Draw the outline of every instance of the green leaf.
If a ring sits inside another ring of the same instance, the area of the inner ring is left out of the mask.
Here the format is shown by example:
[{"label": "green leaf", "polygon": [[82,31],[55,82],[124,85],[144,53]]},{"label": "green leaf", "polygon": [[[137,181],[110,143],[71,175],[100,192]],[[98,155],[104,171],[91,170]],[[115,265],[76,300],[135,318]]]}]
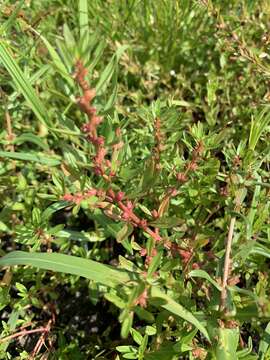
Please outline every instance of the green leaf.
[{"label": "green leaf", "polygon": [[230,329],[228,328],[219,328],[218,331],[218,344],[216,348],[216,358],[219,360],[238,360],[237,353],[236,353],[238,345],[239,339],[239,329],[237,328]]},{"label": "green leaf", "polygon": [[125,345],[121,345],[123,346],[117,346],[116,349],[118,352],[123,353],[133,352],[137,351],[137,348],[133,346]]},{"label": "green leaf", "polygon": [[117,64],[121,56],[128,47],[127,45],[124,45],[119,47],[102,73],[99,78],[99,80],[96,86],[96,91],[97,95],[99,95],[103,93],[106,89],[117,67]]},{"label": "green leaf", "polygon": [[143,175],[140,181],[139,187],[142,191],[149,190],[149,188],[153,187],[157,179],[155,167],[155,162],[153,158],[151,157],[152,158],[148,158],[146,162],[145,162]]},{"label": "green leaf", "polygon": [[157,332],[156,328],[152,326],[147,325],[145,329],[145,333],[150,336],[152,336],[156,334]]},{"label": "green leaf", "polygon": [[123,358],[126,359],[138,359],[138,357],[137,353],[127,353],[123,355]]},{"label": "green leaf", "polygon": [[248,347],[238,351],[237,352],[238,359],[250,360],[254,359],[258,360],[258,357],[256,356],[250,355],[252,351],[253,348],[252,339],[250,336],[248,339]]},{"label": "green leaf", "polygon": [[92,60],[88,68],[88,72],[91,73],[99,61],[101,59],[105,49],[106,45],[105,41],[103,40],[101,40],[95,50],[92,57]]},{"label": "green leaf", "polygon": [[15,138],[13,142],[15,144],[21,144],[26,142],[30,142],[35,144],[41,148],[46,151],[49,149],[49,146],[45,143],[43,141],[40,137],[31,133],[25,133]]},{"label": "green leaf", "polygon": [[201,323],[192,313],[187,310],[180,304],[175,301],[170,297],[163,292],[162,292],[160,288],[154,286],[151,288],[150,295],[151,293],[151,298],[156,298],[160,299],[164,301],[161,305],[163,308],[176,315],[189,322],[195,326],[206,338],[209,342],[210,340],[208,333],[206,329]]},{"label": "green leaf", "polygon": [[155,318],[152,313],[139,306],[136,306],[134,309],[135,312],[137,316],[141,319],[146,321],[150,323],[153,323],[155,320]]},{"label": "green leaf", "polygon": [[79,8],[78,7],[79,15],[79,23],[80,35],[80,39],[82,46],[82,52],[84,52],[88,45],[89,41],[88,22],[88,4],[87,0],[79,0],[78,4]]},{"label": "green leaf", "polygon": [[175,227],[181,225],[185,222],[182,218],[174,217],[175,216],[168,217],[164,217],[166,216],[158,218],[158,219],[148,223],[151,225],[160,228],[170,228]]},{"label": "green leaf", "polygon": [[157,255],[153,257],[149,266],[147,273],[147,278],[151,277],[158,268],[160,266],[162,254],[162,251],[159,251]]},{"label": "green leaf", "polygon": [[72,81],[71,83],[71,76],[67,74],[71,74],[73,70],[73,67],[75,62],[73,52],[68,48],[64,42],[57,39],[56,42],[55,40],[57,46],[57,50],[62,60],[67,72],[66,76],[70,86],[74,86],[76,84]]},{"label": "green leaf", "polygon": [[36,94],[29,80],[22,71],[14,59],[14,57],[9,51],[7,47],[1,39],[0,42],[0,59],[3,64],[10,75],[19,91],[22,93],[31,109],[42,123],[48,126],[52,125],[51,124],[47,116],[47,112],[45,108],[40,100]]},{"label": "green leaf", "polygon": [[10,300],[9,290],[10,290],[8,286],[3,286],[5,285],[1,284],[0,291],[0,311],[6,307],[9,304]]},{"label": "green leaf", "polygon": [[120,267],[129,271],[134,272],[140,272],[140,270],[134,263],[120,255],[119,258],[119,263]]},{"label": "green leaf", "polygon": [[[255,216],[257,212],[257,209],[260,196],[261,186],[256,184],[254,192],[250,209],[247,216],[247,239],[250,240],[253,233],[253,227]],[[258,178],[259,182],[261,179],[259,176]]]},{"label": "green leaf", "polygon": [[133,226],[127,223],[124,223],[122,227],[119,231],[116,236],[116,239],[118,243],[121,243],[131,235],[133,231]]},{"label": "green leaf", "polygon": [[68,25],[69,24],[64,23],[63,28],[63,34],[66,46],[69,48],[74,48],[76,46],[76,42],[74,37]]},{"label": "green leaf", "polygon": [[141,345],[143,338],[143,336],[136,330],[132,328],[131,328],[130,332],[133,339],[138,345]]},{"label": "green leaf", "polygon": [[11,15],[9,16],[8,20],[4,22],[0,28],[0,35],[8,31],[11,26],[12,26],[16,19],[19,13],[21,8],[24,3],[24,0],[21,0],[17,5],[15,9],[13,10]]},{"label": "green leaf", "polygon": [[96,242],[100,242],[105,240],[105,237],[101,235],[103,234],[98,234],[95,232],[90,232],[92,233],[87,232],[83,232],[65,229],[66,230],[61,230],[56,233],[55,236],[61,238],[65,238],[69,240],[79,241]]},{"label": "green leaf", "polygon": [[113,106],[117,98],[118,84],[118,66],[116,66],[115,72],[114,72],[112,80],[112,90],[110,90],[111,94],[109,98],[104,107],[104,112],[105,112],[111,109]]},{"label": "green leaf", "polygon": [[133,322],[134,313],[133,312],[129,312],[123,321],[121,328],[121,337],[123,338],[127,338],[130,332]]},{"label": "green leaf", "polygon": [[47,157],[42,154],[43,155],[38,155],[37,153],[33,153],[15,152],[0,151],[0,157],[4,158],[8,158],[26,161],[31,161],[45,165],[50,166],[57,166],[61,164],[61,161],[55,158],[51,157]]},{"label": "green leaf", "polygon": [[147,360],[170,360],[179,359],[179,356],[176,357],[177,353],[174,350],[172,341],[168,343],[162,344],[158,350],[148,353],[145,354],[144,359]]},{"label": "green leaf", "polygon": [[45,45],[47,49],[56,68],[59,72],[65,79],[69,85],[71,87],[75,86],[71,76],[67,70],[65,65],[56,51],[46,38],[34,29],[31,30],[38,35]]},{"label": "green leaf", "polygon": [[76,275],[87,278],[101,284],[111,287],[116,287],[117,285],[124,284],[135,278],[132,273],[122,270],[115,269],[111,266],[102,264],[89,259],[85,259],[69,255],[54,253],[29,253],[21,251],[15,251],[6,255],[0,259],[0,266],[28,265],[48,270]]},{"label": "green leaf", "polygon": [[45,221],[49,220],[52,215],[56,212],[70,205],[69,202],[65,201],[59,201],[52,204],[47,208],[45,210],[42,215],[42,220]]},{"label": "green leaf", "polygon": [[269,322],[266,327],[264,331],[264,333],[262,339],[260,340],[259,347],[259,360],[264,360],[268,349],[269,349],[270,341],[270,322]]},{"label": "green leaf", "polygon": [[270,114],[269,107],[267,106],[259,113],[254,117],[252,118],[251,122],[251,126],[249,140],[249,149],[254,150],[263,132],[269,124],[270,120]]},{"label": "green leaf", "polygon": [[270,258],[270,250],[264,246],[260,244],[255,246],[251,249],[250,254],[252,254],[261,255],[265,257]]},{"label": "green leaf", "polygon": [[190,277],[197,277],[205,279],[209,281],[217,290],[221,291],[221,287],[217,282],[213,280],[207,272],[203,270],[191,270],[189,274]]},{"label": "green leaf", "polygon": [[142,344],[140,345],[138,354],[139,356],[138,360],[143,360],[144,358],[144,354],[146,350],[148,343],[148,341],[149,337],[147,333],[146,333],[143,338]]}]

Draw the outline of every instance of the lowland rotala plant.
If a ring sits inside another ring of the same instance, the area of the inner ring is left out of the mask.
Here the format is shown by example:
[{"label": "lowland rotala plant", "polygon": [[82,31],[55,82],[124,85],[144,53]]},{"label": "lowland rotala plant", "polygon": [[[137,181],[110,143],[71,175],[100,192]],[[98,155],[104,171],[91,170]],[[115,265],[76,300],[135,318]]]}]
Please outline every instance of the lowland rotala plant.
[{"label": "lowland rotala plant", "polygon": [[[122,190],[118,180],[118,174],[121,164],[117,157],[120,149],[124,146],[121,136],[120,128],[115,129],[115,141],[111,144],[106,144],[105,137],[99,134],[99,127],[104,120],[102,116],[98,115],[96,107],[92,103],[95,96],[95,91],[86,80],[87,70],[82,61],[78,60],[75,65],[74,78],[82,93],[77,99],[77,103],[81,110],[87,117],[87,122],[81,126],[81,130],[88,142],[92,144],[94,151],[92,155],[92,171],[95,175],[96,186],[86,187],[83,192],[65,194],[61,199],[79,205],[84,201],[90,200],[90,209],[100,209],[108,217],[116,221],[124,223],[132,228],[126,227],[127,234],[122,234],[122,238],[126,235],[131,235],[136,229],[140,229],[148,238],[147,242],[143,241],[141,237],[137,237],[132,246],[143,259],[139,272],[142,279],[153,277],[154,282],[160,278],[159,268],[161,259],[158,255],[162,253],[169,259],[179,259],[182,264],[184,278],[191,269],[198,270],[204,267],[207,260],[201,262],[196,260],[196,233],[187,233],[190,238],[183,241],[174,241],[169,238],[178,239],[173,236],[168,236],[168,231],[161,230],[163,226],[158,221],[164,219],[169,209],[171,200],[181,195],[181,187],[194,178],[199,168],[205,161],[205,146],[203,138],[197,139],[186,160],[179,166],[175,166],[165,175],[172,178],[171,185],[167,183],[161,191],[161,196],[158,200],[154,191],[148,191],[148,201],[153,207],[147,210],[147,216],[140,210],[140,199],[132,199]],[[238,277],[230,277],[231,266],[230,261],[230,250],[235,217],[231,220],[226,257],[220,304],[220,310],[225,313],[218,315],[221,328],[236,329],[238,324],[229,318],[226,321],[227,308],[226,303],[228,283],[235,284],[239,281]],[[162,177],[162,153],[166,151],[166,137],[162,127],[162,121],[161,117],[155,117],[153,125],[154,144],[151,156],[154,177]],[[133,312],[133,307],[137,305],[146,309],[148,305],[148,294],[149,284],[145,284],[132,294],[133,298],[129,303],[128,312],[128,326],[122,329],[122,335],[126,337],[131,329],[132,322],[129,317]],[[193,357],[204,359],[206,354],[204,350],[196,346],[194,341]],[[225,199],[227,194],[223,187],[220,193]],[[210,251],[206,254],[211,259],[216,258]],[[214,213],[210,212],[206,219],[205,224]],[[114,299],[113,296],[108,296],[110,300]],[[155,199],[151,202],[151,197]],[[119,347],[120,351],[124,349]]]},{"label": "lowland rotala plant", "polygon": [[[103,136],[99,135],[98,126],[102,123],[103,118],[97,114],[97,110],[91,103],[95,96],[95,90],[91,88],[86,79],[87,71],[81,60],[78,60],[75,65],[74,79],[78,84],[82,91],[82,95],[77,98],[77,102],[80,108],[87,116],[88,122],[82,125],[81,130],[87,139],[93,146],[95,151],[92,160],[93,165],[92,170],[97,177],[102,177],[105,181],[102,188],[87,188],[83,193],[67,194],[63,195],[63,200],[69,201],[79,205],[82,201],[92,197],[97,197],[96,202],[91,206],[101,209],[109,217],[117,221],[122,221],[142,230],[153,240],[151,249],[141,248],[140,253],[145,258],[145,268],[147,269],[152,259],[157,253],[156,247],[160,246],[174,254],[178,253],[184,263],[188,262],[192,255],[192,248],[184,249],[160,235],[159,227],[152,225],[147,218],[140,216],[136,213],[136,201],[131,201],[126,193],[124,193],[114,181],[117,177],[117,173],[113,167],[112,161],[105,157],[110,156],[116,164],[115,168],[120,165],[117,159],[117,152],[123,145],[121,138],[121,132],[118,127],[115,131],[115,137],[120,141],[108,146],[105,145],[105,140]],[[165,194],[157,208],[151,209],[151,220],[154,221],[160,218],[169,206],[170,199],[177,195],[182,184],[187,182],[191,173],[196,172],[204,150],[203,142],[199,141],[192,152],[191,160],[187,161],[182,172],[176,172],[175,177],[176,181],[175,185],[165,190]],[[152,155],[154,164],[154,171],[156,176],[159,176],[161,154],[164,149],[162,131],[160,118],[156,118],[154,122],[154,132],[155,144]],[[199,264],[194,264],[194,267],[198,268]]]}]

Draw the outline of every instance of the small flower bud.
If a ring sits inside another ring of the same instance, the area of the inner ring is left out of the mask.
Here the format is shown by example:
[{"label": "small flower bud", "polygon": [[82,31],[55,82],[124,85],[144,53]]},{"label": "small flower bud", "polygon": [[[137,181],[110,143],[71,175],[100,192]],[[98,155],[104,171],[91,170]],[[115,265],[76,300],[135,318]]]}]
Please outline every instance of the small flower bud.
[{"label": "small flower bud", "polygon": [[157,255],[157,253],[158,253],[156,248],[154,248],[153,250],[152,248],[151,256],[153,257]]},{"label": "small flower bud", "polygon": [[193,162],[192,160],[189,164],[188,162],[187,169],[191,171],[196,171],[198,167],[197,163],[193,160]]},{"label": "small flower bud", "polygon": [[131,201],[129,200],[128,199],[126,206],[128,210],[133,210],[133,205]]},{"label": "small flower bud", "polygon": [[115,194],[113,190],[111,189],[110,188],[107,192],[107,194],[113,201],[115,198]]},{"label": "small flower bud", "polygon": [[176,176],[176,178],[179,182],[184,183],[188,180],[187,176],[183,173],[178,173]]},{"label": "small flower bud", "polygon": [[170,193],[170,196],[173,197],[177,196],[178,192],[177,189],[173,188]]},{"label": "small flower bud", "polygon": [[140,251],[140,255],[143,257],[146,256],[147,252],[148,251],[144,248],[143,247]]},{"label": "small flower bud", "polygon": [[84,93],[84,97],[85,99],[88,103],[94,98],[96,94],[94,89],[87,89]]},{"label": "small flower bud", "polygon": [[102,169],[98,166],[95,166],[94,168],[94,172],[97,176],[101,176],[103,173]]},{"label": "small flower bud", "polygon": [[74,196],[71,194],[65,194],[62,198],[62,200],[72,202],[74,201]]},{"label": "small flower bud", "polygon": [[141,219],[143,220],[140,220],[140,226],[142,229],[146,229],[147,227],[147,221],[145,219]]},{"label": "small flower bud", "polygon": [[122,201],[125,195],[125,193],[121,191],[120,191],[116,194],[115,198],[117,202],[118,202]]},{"label": "small flower bud", "polygon": [[90,121],[89,123],[83,124],[81,128],[81,130],[83,133],[87,133],[91,131],[91,126],[92,128]]},{"label": "small flower bud", "polygon": [[97,194],[97,190],[95,189],[90,189],[86,192],[86,196],[95,196]]}]

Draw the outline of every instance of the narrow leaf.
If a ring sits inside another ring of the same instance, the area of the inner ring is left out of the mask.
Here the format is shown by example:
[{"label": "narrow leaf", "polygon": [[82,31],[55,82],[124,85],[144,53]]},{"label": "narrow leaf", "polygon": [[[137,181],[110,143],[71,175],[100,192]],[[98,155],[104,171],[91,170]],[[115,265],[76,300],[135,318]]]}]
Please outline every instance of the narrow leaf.
[{"label": "narrow leaf", "polygon": [[163,308],[176,315],[189,322],[195,326],[207,339],[209,342],[210,340],[208,333],[206,329],[201,323],[192,313],[187,310],[180,304],[175,301],[163,292],[158,288],[158,287],[154,286],[151,289],[151,293],[150,293],[152,298],[158,298],[162,300],[164,300],[165,303],[161,305]]},{"label": "narrow leaf", "polygon": [[50,122],[47,116],[47,112],[45,108],[40,100],[37,96],[34,90],[29,81],[16,62],[6,46],[3,41],[0,40],[0,61],[1,61],[12,78],[18,90],[22,93],[31,109],[42,123],[50,127]]},{"label": "narrow leaf", "polygon": [[0,157],[27,161],[31,161],[49,166],[57,166],[61,164],[61,161],[55,158],[43,156],[45,155],[39,155],[35,153],[31,154],[32,153],[16,152],[0,151]]},{"label": "narrow leaf", "polygon": [[0,259],[0,266],[28,265],[51,271],[66,273],[81,276],[110,287],[115,287],[120,284],[124,284],[131,280],[134,276],[130,273],[124,270],[115,269],[111,266],[102,264],[89,259],[85,259],[69,255],[54,253],[29,253],[21,251],[15,251],[6,255]]}]

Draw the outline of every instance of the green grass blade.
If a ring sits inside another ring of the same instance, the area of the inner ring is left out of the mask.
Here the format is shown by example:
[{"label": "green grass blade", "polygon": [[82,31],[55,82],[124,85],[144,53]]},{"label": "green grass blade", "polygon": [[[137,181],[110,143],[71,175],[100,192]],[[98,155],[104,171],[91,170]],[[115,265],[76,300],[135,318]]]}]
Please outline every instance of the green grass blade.
[{"label": "green grass blade", "polygon": [[128,47],[127,45],[123,45],[122,47],[121,45],[113,56],[108,64],[100,76],[99,80],[96,86],[96,91],[97,95],[99,95],[103,93],[106,89],[115,71],[116,71],[118,62],[120,58],[123,53]]},{"label": "green grass blade", "polygon": [[0,259],[0,266],[28,265],[42,269],[71,274],[80,276],[110,287],[116,287],[117,285],[124,284],[134,278],[132,274],[124,270],[115,269],[111,266],[102,264],[95,261],[74,256],[56,253],[29,253],[21,251],[15,251],[6,255]]},{"label": "green grass blade", "polygon": [[1,35],[9,30],[9,29],[16,20],[21,8],[24,3],[24,0],[21,0],[17,5],[16,7],[10,16],[7,21],[4,22],[0,28],[0,35]]},{"label": "green grass blade", "polygon": [[30,142],[35,144],[41,148],[45,151],[47,151],[49,150],[49,146],[38,136],[31,133],[25,133],[19,136],[14,139],[13,144],[21,144],[26,142]]},{"label": "green grass blade", "polygon": [[264,331],[264,333],[262,339],[260,340],[259,347],[259,360],[264,360],[267,352],[269,348],[270,342],[270,322],[269,322],[266,327]]},{"label": "green grass blade", "polygon": [[35,154],[20,152],[16,152],[0,151],[0,158],[8,158],[13,159],[26,161],[30,161],[38,163],[49,166],[57,166],[61,164],[61,160],[59,159],[44,156],[43,154],[39,155],[35,153]]},{"label": "green grass blade", "polygon": [[82,242],[82,241],[86,242],[100,242],[105,240],[106,238],[103,236],[96,233],[82,232],[71,230],[61,230],[55,234],[56,237],[65,238],[68,240],[70,240]]},{"label": "green grass blade", "polygon": [[87,0],[79,0],[79,22],[80,34],[80,38],[82,46],[82,52],[84,52],[88,45],[89,41],[88,22],[88,5]]},{"label": "green grass blade", "polygon": [[54,213],[68,206],[69,203],[65,201],[57,201],[59,202],[55,202],[48,207],[42,214],[42,220],[44,221],[48,221]]},{"label": "green grass blade", "polygon": [[65,23],[63,26],[63,34],[66,46],[68,47],[66,48],[72,49],[76,46],[76,42],[74,37],[68,25]]},{"label": "green grass blade", "polygon": [[101,40],[95,50],[92,57],[92,60],[88,68],[89,73],[91,73],[97,64],[100,60],[102,56],[106,46],[106,42]]},{"label": "green grass blade", "polygon": [[233,329],[225,328],[219,328],[218,331],[218,344],[216,348],[216,356],[217,360],[238,360],[237,354],[236,353],[238,345],[239,339],[239,329],[237,328],[231,328]]},{"label": "green grass blade", "polygon": [[31,109],[42,123],[50,127],[49,119],[47,117],[47,112],[45,108],[40,100],[37,96],[34,90],[29,81],[24,74],[16,62],[6,46],[3,41],[0,40],[0,61],[1,61],[12,78],[17,88],[22,93]]},{"label": "green grass blade", "polygon": [[203,270],[192,270],[189,274],[190,277],[197,277],[202,278],[207,280],[219,291],[221,291],[221,287],[217,282],[213,280],[207,272]]},{"label": "green grass blade", "polygon": [[[84,277],[110,287],[116,287],[117,285],[124,284],[131,280],[135,280],[135,275],[127,271],[112,268],[112,267],[88,259],[57,253],[29,253],[21,251],[15,251],[6,255],[0,259],[0,266],[28,265],[51,271],[67,273]],[[203,333],[206,338],[210,341],[207,331],[203,325],[188,311],[181,305],[177,303],[158,288],[154,286],[151,290],[151,297],[163,300],[165,303],[161,305],[165,309],[191,323]]]},{"label": "green grass blade", "polygon": [[257,255],[263,256],[267,258],[270,258],[270,250],[266,247],[260,244],[259,244],[255,246],[251,249],[250,253],[254,255],[254,254]]},{"label": "green grass blade", "polygon": [[161,291],[158,287],[153,286],[151,289],[151,297],[153,298],[157,298],[163,300],[164,300],[165,304],[160,305],[165,309],[174,314],[178,316],[192,324],[210,341],[210,339],[208,333],[206,329],[201,323],[192,313],[187,310],[180,304],[175,301],[167,295]]},{"label": "green grass blade", "polygon": [[117,97],[118,85],[117,80],[118,82],[118,70],[116,67],[116,71],[114,73],[112,81],[112,87],[111,94],[105,106],[104,105],[104,110],[105,112],[112,108],[115,102]]},{"label": "green grass blade", "polygon": [[252,118],[251,125],[249,140],[249,149],[254,150],[263,132],[269,124],[270,122],[270,112],[268,107],[266,107],[254,118]]},{"label": "green grass blade", "polygon": [[[56,41],[57,49],[64,64],[66,69],[68,70],[68,76],[69,80],[68,80],[71,86],[71,80],[70,82],[71,76],[69,74],[71,74],[75,62],[74,57],[72,53],[63,41],[57,40]],[[74,82],[73,85],[74,87]]]},{"label": "green grass blade", "polygon": [[[261,186],[256,184],[252,200],[251,206],[248,213],[247,218],[248,227],[247,228],[247,239],[250,240],[253,233],[253,227],[255,216],[256,214],[259,201],[261,189]],[[258,180],[260,181],[261,179],[259,176]]]},{"label": "green grass blade", "polygon": [[38,32],[35,29],[31,28],[32,31],[37,35],[38,35],[45,45],[50,55],[52,60],[55,67],[58,71],[65,79],[69,85],[69,86],[73,87],[74,85],[74,83],[65,65],[56,51],[46,38],[43,36]]}]

